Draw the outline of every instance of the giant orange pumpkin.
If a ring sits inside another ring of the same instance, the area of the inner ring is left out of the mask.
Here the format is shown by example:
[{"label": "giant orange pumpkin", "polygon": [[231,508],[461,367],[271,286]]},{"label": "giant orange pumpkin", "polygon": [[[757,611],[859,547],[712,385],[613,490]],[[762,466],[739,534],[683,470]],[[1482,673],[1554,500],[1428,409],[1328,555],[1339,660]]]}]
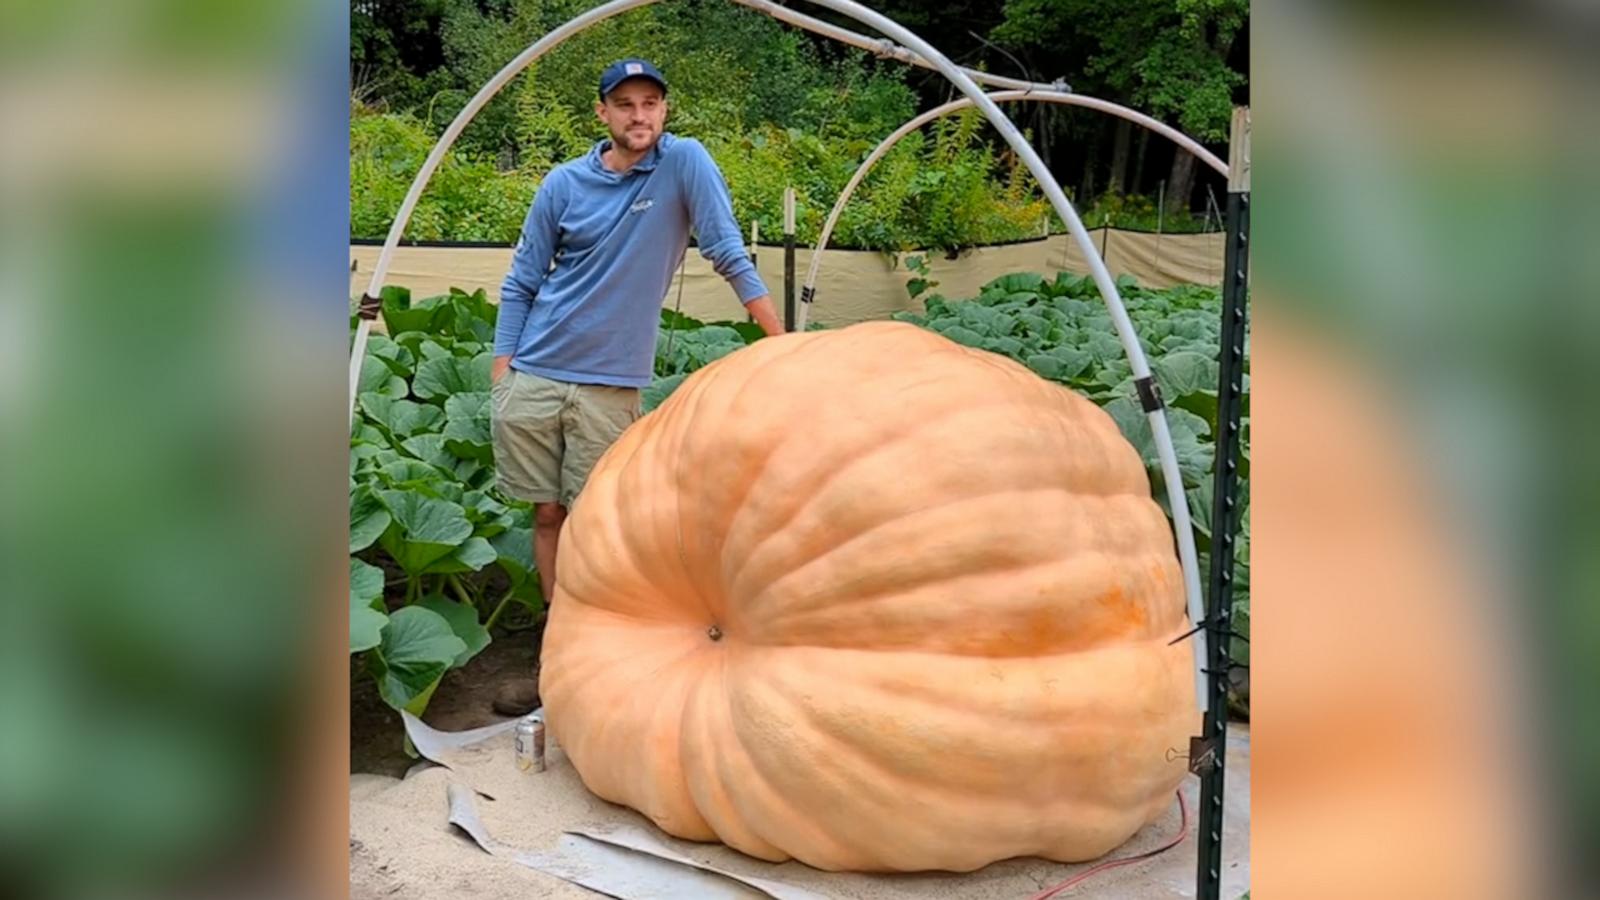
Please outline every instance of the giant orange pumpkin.
[{"label": "giant orange pumpkin", "polygon": [[1197,728],[1190,646],[1168,642],[1186,630],[1181,577],[1171,533],[1136,452],[1102,409],[1016,364],[907,324],[880,322],[760,341],[697,372],[659,409],[635,423],[601,459],[567,521],[559,547],[556,597],[544,638],[541,686],[549,728],[592,793],[638,810],[674,836],[721,842],[764,860],[797,860],[827,870],[969,870],[1015,855],[1076,862],[1106,854],[1163,811],[1186,771],[1180,752]]}]

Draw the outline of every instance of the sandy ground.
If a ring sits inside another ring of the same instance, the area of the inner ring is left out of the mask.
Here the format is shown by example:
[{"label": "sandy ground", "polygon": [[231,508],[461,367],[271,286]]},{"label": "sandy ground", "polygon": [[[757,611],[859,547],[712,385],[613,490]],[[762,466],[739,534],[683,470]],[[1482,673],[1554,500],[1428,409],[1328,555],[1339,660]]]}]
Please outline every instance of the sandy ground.
[{"label": "sandy ground", "polygon": [[[403,779],[376,775],[352,774],[350,815],[351,897],[355,900],[378,898],[595,898],[598,894],[513,862],[489,856],[447,822],[447,785],[454,779],[488,795],[477,797],[478,812],[497,840],[526,849],[550,849],[565,828],[631,823],[654,829],[641,815],[590,796],[558,747],[550,747],[547,771],[532,775],[515,771],[510,735],[501,735],[453,759],[451,767],[420,767]],[[1027,897],[1087,868],[1030,859],[1007,860],[968,874],[872,875],[821,872],[797,863],[772,866],[720,846],[675,841],[661,836],[677,850],[740,874],[785,881],[832,897],[865,900],[909,900],[933,897],[990,900]],[[1057,896],[1149,898],[1194,896],[1196,831],[1192,823],[1184,843],[1151,860],[1106,871]],[[1248,725],[1231,727],[1227,763],[1224,897],[1236,897],[1249,889],[1250,754]],[[1168,813],[1107,858],[1117,858],[1161,846],[1179,830],[1177,802]],[[1198,779],[1190,778],[1184,788],[1191,812],[1198,807]]]}]

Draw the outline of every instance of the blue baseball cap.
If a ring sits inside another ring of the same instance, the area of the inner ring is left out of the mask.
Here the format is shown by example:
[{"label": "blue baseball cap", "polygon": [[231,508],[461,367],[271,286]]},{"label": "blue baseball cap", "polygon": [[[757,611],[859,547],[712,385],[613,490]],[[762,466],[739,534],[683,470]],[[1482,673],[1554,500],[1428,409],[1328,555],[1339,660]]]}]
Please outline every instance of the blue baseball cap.
[{"label": "blue baseball cap", "polygon": [[599,83],[599,95],[601,100],[625,80],[638,77],[647,78],[659,85],[664,96],[669,89],[664,76],[651,62],[638,58],[630,58],[614,62],[602,72]]}]

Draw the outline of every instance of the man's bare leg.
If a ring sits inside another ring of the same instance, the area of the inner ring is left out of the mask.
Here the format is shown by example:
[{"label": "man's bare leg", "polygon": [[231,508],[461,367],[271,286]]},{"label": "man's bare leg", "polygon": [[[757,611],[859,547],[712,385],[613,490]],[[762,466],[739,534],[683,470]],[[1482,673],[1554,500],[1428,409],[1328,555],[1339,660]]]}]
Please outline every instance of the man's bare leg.
[{"label": "man's bare leg", "polygon": [[535,505],[534,557],[539,576],[544,602],[547,610],[552,602],[556,576],[556,562],[559,533],[567,514],[566,508],[558,503],[544,503]]}]

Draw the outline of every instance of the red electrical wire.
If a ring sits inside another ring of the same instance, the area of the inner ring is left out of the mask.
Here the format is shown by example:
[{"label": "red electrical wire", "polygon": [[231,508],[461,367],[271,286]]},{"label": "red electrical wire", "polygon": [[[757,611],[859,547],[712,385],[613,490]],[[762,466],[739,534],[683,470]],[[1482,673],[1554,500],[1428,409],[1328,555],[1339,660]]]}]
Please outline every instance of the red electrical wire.
[{"label": "red electrical wire", "polygon": [[1176,792],[1180,811],[1180,829],[1177,835],[1168,843],[1158,848],[1132,856],[1102,863],[1071,877],[1052,887],[1043,890],[1031,896],[1028,900],[1046,900],[1100,872],[1145,860],[1171,849],[1183,841],[1187,835],[1188,823],[1186,803],[1181,790]]}]

